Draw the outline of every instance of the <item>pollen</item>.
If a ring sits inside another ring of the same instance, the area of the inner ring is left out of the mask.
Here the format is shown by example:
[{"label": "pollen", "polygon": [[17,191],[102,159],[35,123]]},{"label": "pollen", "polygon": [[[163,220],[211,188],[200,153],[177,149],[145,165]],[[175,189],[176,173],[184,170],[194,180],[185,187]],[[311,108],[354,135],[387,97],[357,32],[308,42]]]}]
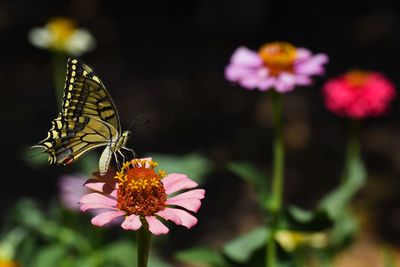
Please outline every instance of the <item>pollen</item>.
[{"label": "pollen", "polygon": [[115,178],[118,179],[117,204],[118,208],[130,214],[145,216],[150,216],[165,208],[166,195],[165,190],[161,181],[162,175],[154,170],[157,165],[158,164],[150,160],[136,160],[136,159],[129,162],[123,163],[123,166],[120,172],[117,172]]},{"label": "pollen", "polygon": [[57,17],[53,19],[47,24],[48,29],[49,29],[53,36],[54,46],[55,48],[62,47],[65,43],[75,31],[76,29],[76,22],[73,20],[66,18],[61,17]]},{"label": "pollen", "polygon": [[261,47],[259,51],[259,55],[264,62],[264,64],[268,67],[271,76],[278,76],[282,72],[288,72],[293,73],[293,68],[294,62],[296,58],[296,48],[292,44],[285,42],[274,42],[272,43],[268,43]]},{"label": "pollen", "polygon": [[367,80],[369,76],[369,73],[365,71],[357,70],[353,70],[346,74],[345,77],[346,81],[352,86],[357,87],[363,86]]}]

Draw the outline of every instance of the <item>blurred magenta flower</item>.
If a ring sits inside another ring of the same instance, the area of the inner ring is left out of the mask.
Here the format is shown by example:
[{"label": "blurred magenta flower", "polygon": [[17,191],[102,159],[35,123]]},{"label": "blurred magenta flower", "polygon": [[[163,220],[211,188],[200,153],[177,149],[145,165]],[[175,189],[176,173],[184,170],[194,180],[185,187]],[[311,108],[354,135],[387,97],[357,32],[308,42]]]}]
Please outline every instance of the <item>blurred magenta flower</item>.
[{"label": "blurred magenta flower", "polygon": [[[190,212],[197,212],[201,205],[200,200],[204,198],[205,190],[201,189],[194,189],[198,185],[184,174],[173,173],[166,176],[162,171],[156,172],[155,170],[157,163],[153,162],[151,158],[143,158],[124,163],[121,171],[116,173],[115,177],[107,180],[106,176],[97,175],[95,179],[91,179],[84,186],[96,191],[95,193],[89,193],[81,198],[80,203],[82,212],[92,209],[103,209],[103,212],[93,218],[91,222],[97,226],[102,226],[118,218],[124,217],[124,221],[121,225],[124,230],[137,230],[141,228],[143,224],[147,225],[150,232],[155,235],[167,234],[169,230],[160,220],[160,218],[173,221],[176,225],[182,225],[189,228],[197,224],[197,219]],[[192,189],[183,193],[177,193],[186,189]]]},{"label": "blurred magenta flower", "polygon": [[228,81],[236,82],[246,89],[258,89],[261,91],[266,91],[271,88],[275,88],[275,90],[282,93],[293,90],[296,85],[304,86],[312,84],[311,75],[320,75],[324,73],[323,65],[328,62],[328,57],[324,54],[319,54],[313,55],[308,49],[302,48],[297,48],[290,43],[282,42],[274,42],[266,44],[260,48],[258,53],[245,47],[240,47],[235,51],[230,60],[230,64],[225,68],[225,76]]},{"label": "blurred magenta flower", "polygon": [[59,182],[60,198],[63,206],[70,210],[77,211],[79,210],[79,201],[81,197],[88,193],[94,191],[84,187],[85,182],[89,179],[85,176],[80,174],[75,174],[73,175],[64,175],[59,178]]},{"label": "blurred magenta flower", "polygon": [[80,28],[77,28],[77,24],[75,20],[69,18],[59,17],[54,17],[44,27],[40,28],[34,28],[28,33],[28,38],[33,45],[39,48],[52,50],[57,52],[61,52],[70,55],[78,56],[86,52],[93,50],[95,46],[95,40],[88,30]]},{"label": "blurred magenta flower", "polygon": [[323,88],[323,93],[325,100],[325,105],[329,110],[338,115],[355,119],[359,119],[369,117],[376,117],[382,115],[388,108],[391,101],[395,98],[396,94],[395,87],[383,74],[376,72],[370,72],[357,70],[353,70],[343,75],[328,81]]}]

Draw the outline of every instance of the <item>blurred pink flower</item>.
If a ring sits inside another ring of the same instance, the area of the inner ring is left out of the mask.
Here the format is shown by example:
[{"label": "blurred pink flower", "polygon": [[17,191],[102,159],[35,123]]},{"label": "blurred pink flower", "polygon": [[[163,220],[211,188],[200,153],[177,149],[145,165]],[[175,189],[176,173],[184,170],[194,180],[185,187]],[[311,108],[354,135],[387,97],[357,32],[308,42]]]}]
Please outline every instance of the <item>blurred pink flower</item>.
[{"label": "blurred pink flower", "polygon": [[60,197],[63,205],[65,208],[75,211],[79,211],[79,201],[81,197],[88,193],[93,191],[83,186],[88,179],[87,177],[80,174],[76,174],[74,175],[65,175],[60,177],[59,180]]},{"label": "blurred pink flower", "polygon": [[230,60],[230,64],[225,68],[225,76],[227,80],[238,83],[243,87],[250,90],[258,88],[261,91],[266,91],[271,88],[275,88],[276,91],[283,93],[293,90],[296,85],[304,86],[312,84],[311,75],[320,75],[324,73],[323,65],[328,62],[328,57],[324,54],[319,54],[313,55],[308,49],[302,48],[295,48],[292,44],[284,42],[274,42],[268,43],[261,47],[258,53],[244,47],[240,47],[235,51]]},{"label": "blurred pink flower", "polygon": [[[99,175],[94,179],[89,180],[85,186],[97,192],[87,194],[80,199],[80,206],[82,211],[86,211],[92,209],[103,209],[103,212],[91,219],[92,224],[98,226],[102,226],[118,218],[125,218],[121,225],[124,230],[137,230],[145,224],[151,233],[155,235],[167,234],[169,230],[160,220],[160,218],[173,221],[176,225],[182,225],[189,228],[197,224],[197,219],[190,212],[196,213],[201,205],[201,201],[204,197],[205,191],[202,189],[194,189],[198,185],[184,174],[174,173],[170,174],[164,177],[164,172],[160,171],[158,173],[154,170],[158,163],[153,162],[151,158],[146,158],[142,159],[135,159],[129,162],[124,163],[121,171],[116,173],[115,177],[112,179],[105,180],[104,176]],[[192,189],[185,192],[176,194],[176,193],[186,189]]]},{"label": "blurred pink flower", "polygon": [[376,117],[382,115],[388,108],[391,101],[395,98],[396,94],[395,87],[383,74],[375,72],[370,72],[357,70],[353,70],[341,76],[330,80],[324,85],[323,92],[326,107],[331,111],[341,116],[359,119],[369,117]]}]

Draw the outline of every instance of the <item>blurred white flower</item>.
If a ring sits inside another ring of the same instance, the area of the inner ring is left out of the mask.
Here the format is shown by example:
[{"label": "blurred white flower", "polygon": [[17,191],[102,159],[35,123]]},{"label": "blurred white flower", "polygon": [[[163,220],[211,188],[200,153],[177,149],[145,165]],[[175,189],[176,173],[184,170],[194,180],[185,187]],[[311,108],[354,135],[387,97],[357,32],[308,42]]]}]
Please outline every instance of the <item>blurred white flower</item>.
[{"label": "blurred white flower", "polygon": [[33,45],[39,48],[65,53],[69,55],[78,56],[95,48],[95,39],[87,29],[77,28],[76,23],[74,20],[67,18],[57,17],[52,19],[43,27],[34,28],[28,33],[28,38]]}]

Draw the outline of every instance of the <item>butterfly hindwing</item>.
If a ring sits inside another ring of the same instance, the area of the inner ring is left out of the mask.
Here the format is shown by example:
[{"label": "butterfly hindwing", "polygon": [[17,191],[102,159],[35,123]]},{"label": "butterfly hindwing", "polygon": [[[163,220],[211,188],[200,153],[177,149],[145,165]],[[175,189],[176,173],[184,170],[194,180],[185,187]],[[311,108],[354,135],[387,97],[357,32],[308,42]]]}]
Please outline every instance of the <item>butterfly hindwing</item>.
[{"label": "butterfly hindwing", "polygon": [[62,121],[58,118],[53,121],[53,126],[49,132],[48,137],[39,143],[38,146],[44,147],[49,154],[49,159],[50,163],[65,164],[69,164],[78,159],[81,155],[94,148],[102,146],[109,146],[111,142],[115,142],[115,140],[118,136],[118,133],[113,126],[101,120],[99,120],[93,117],[84,117],[82,116],[73,121]]}]

